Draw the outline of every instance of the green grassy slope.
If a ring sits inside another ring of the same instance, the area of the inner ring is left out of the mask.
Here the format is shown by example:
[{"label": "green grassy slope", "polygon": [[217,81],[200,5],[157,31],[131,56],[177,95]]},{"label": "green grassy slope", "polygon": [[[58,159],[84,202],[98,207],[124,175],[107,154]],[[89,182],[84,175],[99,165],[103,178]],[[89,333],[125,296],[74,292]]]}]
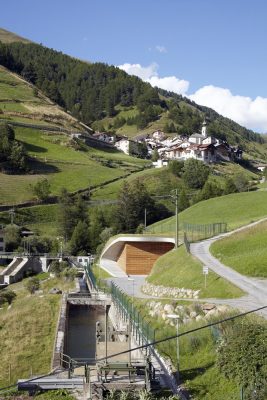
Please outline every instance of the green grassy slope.
[{"label": "green grassy slope", "polygon": [[[107,198],[112,199],[116,198],[121,187],[124,181],[130,182],[134,179],[140,179],[140,181],[144,183],[148,191],[152,194],[158,194],[167,193],[171,188],[176,188],[179,183],[180,179],[176,177],[166,168],[158,169],[152,168],[141,171],[122,180],[108,184],[101,188],[94,191],[92,195],[92,199],[105,199]],[[166,184],[169,189],[163,189]]]},{"label": "green grassy slope", "polygon": [[[28,163],[29,173],[17,175],[7,175],[0,172],[0,204],[13,204],[31,200],[33,196],[29,187],[41,179],[47,178],[51,185],[51,194],[58,194],[62,187],[66,187],[70,192],[102,184],[111,180],[122,177],[131,172],[141,170],[149,162],[128,156],[114,149],[103,150],[90,147],[82,143],[78,145],[74,143],[69,135],[61,133],[45,132],[37,129],[16,127],[15,131],[16,139],[23,143],[30,159]],[[71,117],[39,92],[34,91],[33,87],[16,75],[0,67],[0,120],[15,121],[22,121],[36,125],[41,124],[51,125],[77,131],[80,127],[77,120]]]},{"label": "green grassy slope", "polygon": [[167,253],[158,259],[154,265],[152,270],[147,279],[148,282],[157,285],[162,285],[168,287],[176,287],[196,290],[200,290],[200,298],[233,298],[238,297],[244,294],[241,290],[211,271],[209,273],[207,280],[207,287],[205,288],[204,278],[202,270],[202,264],[187,253],[184,246],[180,246],[178,249]]},{"label": "green grassy slope", "polygon": [[255,277],[267,277],[267,249],[266,245],[267,241],[267,222],[262,222],[255,226],[234,234],[229,237],[219,240],[212,244],[211,249],[212,254],[226,265],[230,266],[242,274]]},{"label": "green grassy slope", "polygon": [[[228,230],[232,230],[239,227],[267,216],[267,191],[257,191],[255,192],[249,192],[237,193],[219,197],[200,202],[185,210],[179,214],[179,219],[180,223],[185,222],[195,224],[210,224],[218,222],[225,222],[228,226]],[[149,227],[149,230],[155,233],[174,233],[175,221],[175,217],[172,217],[154,224]]]},{"label": "green grassy slope", "polygon": [[72,130],[82,130],[77,120],[63,111],[60,107],[56,105],[33,86],[18,75],[9,71],[0,65],[0,121],[4,120],[36,124],[37,125],[51,125],[61,127]]},{"label": "green grassy slope", "polygon": [[30,295],[24,288],[25,281],[16,284],[10,285],[10,289],[16,291],[17,297],[9,309],[5,306],[0,311],[0,351],[1,355],[0,374],[0,385],[4,387],[8,383],[8,376],[9,364],[11,368],[11,383],[15,383],[20,378],[28,378],[31,373],[31,369],[33,374],[40,374],[49,372],[51,367],[51,360],[55,337],[55,332],[58,318],[61,296],[48,294],[49,289],[55,286],[63,290],[67,290],[73,287],[73,282],[68,282],[54,278],[43,282],[40,287],[43,291],[43,295]]}]

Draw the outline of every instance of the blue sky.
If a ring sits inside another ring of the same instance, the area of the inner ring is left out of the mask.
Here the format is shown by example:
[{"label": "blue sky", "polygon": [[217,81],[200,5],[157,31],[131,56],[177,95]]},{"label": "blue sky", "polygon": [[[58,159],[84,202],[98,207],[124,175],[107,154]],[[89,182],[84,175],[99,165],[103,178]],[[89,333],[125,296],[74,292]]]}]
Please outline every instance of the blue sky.
[{"label": "blue sky", "polygon": [[266,42],[267,32],[267,2],[263,0],[133,0],[10,0],[1,4],[0,13],[0,26],[44,45],[85,60],[104,62],[120,66],[129,73],[134,73],[153,84],[188,96],[197,102],[208,106],[246,126],[260,132],[267,132],[267,81],[266,76],[267,54]]}]

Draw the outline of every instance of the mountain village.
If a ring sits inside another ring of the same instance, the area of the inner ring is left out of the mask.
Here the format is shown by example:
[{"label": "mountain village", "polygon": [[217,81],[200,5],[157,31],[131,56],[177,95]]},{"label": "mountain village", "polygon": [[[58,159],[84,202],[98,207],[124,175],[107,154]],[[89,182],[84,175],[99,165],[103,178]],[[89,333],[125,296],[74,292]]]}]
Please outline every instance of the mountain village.
[{"label": "mountain village", "polygon": [[170,160],[175,160],[184,161],[193,158],[208,164],[220,161],[233,161],[242,159],[242,150],[237,146],[231,146],[225,141],[219,139],[212,135],[210,136],[207,135],[207,123],[204,119],[201,129],[201,133],[195,133],[189,136],[185,134],[177,136],[169,136],[159,129],[149,134],[143,134],[141,133],[132,140],[127,137],[122,137],[117,135],[113,135],[106,132],[97,132],[93,134],[93,137],[98,140],[113,145],[119,150],[129,155],[131,142],[140,143],[144,144],[147,150],[148,158],[151,158],[154,152],[158,151],[158,160],[152,163],[157,168],[167,166]]}]

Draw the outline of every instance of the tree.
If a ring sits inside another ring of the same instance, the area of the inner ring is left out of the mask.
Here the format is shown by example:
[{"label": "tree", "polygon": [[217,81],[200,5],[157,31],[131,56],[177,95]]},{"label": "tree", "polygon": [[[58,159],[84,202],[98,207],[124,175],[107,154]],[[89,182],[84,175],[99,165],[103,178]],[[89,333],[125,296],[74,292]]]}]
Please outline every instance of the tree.
[{"label": "tree", "polygon": [[190,206],[189,198],[188,200],[188,194],[186,190],[184,189],[182,189],[178,197],[178,205],[179,213]]},{"label": "tree", "polygon": [[171,160],[168,165],[168,168],[172,174],[178,177],[182,176],[184,166],[184,162],[182,161],[175,160]]},{"label": "tree", "polygon": [[20,229],[17,225],[13,224],[9,224],[11,225],[7,225],[4,229],[5,239],[6,247],[6,251],[11,252],[18,248],[20,246],[21,242]]},{"label": "tree", "polygon": [[142,143],[130,141],[129,148],[129,154],[133,156],[135,156],[139,158],[146,158],[148,153],[148,151],[147,147],[145,143]]},{"label": "tree", "polygon": [[85,254],[86,254],[91,251],[90,250],[90,244],[89,229],[87,223],[84,221],[79,221],[75,228],[74,229],[69,245],[70,251],[72,255]]},{"label": "tree", "polygon": [[91,250],[92,252],[96,252],[96,251],[98,247],[101,243],[101,238],[100,236],[106,225],[104,214],[101,209],[97,208],[96,208],[90,219],[89,231]]},{"label": "tree", "polygon": [[[235,322],[232,329],[223,335],[223,339],[221,342],[217,351],[218,356],[217,363],[222,373],[229,379],[235,379],[239,385],[245,387],[245,399],[248,400],[254,398],[258,400],[265,400],[266,390],[267,364],[267,352],[266,329],[266,325],[260,323],[254,320],[245,320],[241,322]],[[253,391],[257,397],[252,397]]]},{"label": "tree", "polygon": [[118,198],[118,204],[117,208],[115,212],[115,224],[117,231],[122,232],[134,232],[138,225],[144,222],[144,213],[146,208],[149,219],[152,219],[156,211],[155,202],[149,194],[144,185],[139,179],[137,179],[130,183],[125,182],[123,185],[119,193]]},{"label": "tree", "polygon": [[52,250],[53,244],[52,240],[50,237],[33,235],[27,238],[25,238],[22,240],[28,243],[32,253],[48,253]]},{"label": "tree", "polygon": [[197,196],[197,201],[206,200],[210,198],[216,197],[222,195],[223,191],[215,182],[212,182],[206,181],[201,191]]},{"label": "tree", "polygon": [[56,277],[59,277],[61,272],[61,268],[60,264],[58,260],[53,260],[55,261],[52,261],[49,267],[49,272],[53,273]]},{"label": "tree", "polygon": [[237,192],[237,189],[235,184],[232,178],[228,177],[227,177],[225,182],[224,193],[226,195],[228,194]]},{"label": "tree", "polygon": [[32,191],[35,196],[40,200],[47,200],[51,192],[51,186],[48,180],[46,178],[42,180],[40,180],[34,185],[30,185]]},{"label": "tree", "polygon": [[243,172],[242,172],[235,174],[233,177],[233,181],[236,187],[238,192],[243,192],[247,190],[249,186],[249,182],[247,178]]},{"label": "tree", "polygon": [[59,235],[63,236],[66,240],[69,240],[72,234],[74,228],[77,222],[76,221],[74,210],[74,202],[68,191],[64,188],[62,188],[59,198],[58,217],[58,227]]},{"label": "tree", "polygon": [[0,304],[2,304],[6,302],[10,305],[12,302],[16,297],[17,296],[15,292],[11,290],[2,290],[4,291],[0,292]]},{"label": "tree", "polygon": [[155,148],[153,151],[152,155],[151,160],[154,162],[158,161],[159,157],[159,153],[157,149]]},{"label": "tree", "polygon": [[40,287],[40,282],[38,278],[37,277],[33,277],[28,280],[27,280],[25,284],[25,288],[31,293],[29,294],[34,294]]},{"label": "tree", "polygon": [[24,171],[26,168],[26,155],[24,147],[22,144],[16,141],[13,141],[10,153],[8,157],[9,162],[13,170]]},{"label": "tree", "polygon": [[187,159],[184,164],[184,168],[182,176],[185,183],[189,188],[195,189],[199,189],[203,187],[209,175],[210,171],[209,167],[207,165],[200,161],[195,159]]}]

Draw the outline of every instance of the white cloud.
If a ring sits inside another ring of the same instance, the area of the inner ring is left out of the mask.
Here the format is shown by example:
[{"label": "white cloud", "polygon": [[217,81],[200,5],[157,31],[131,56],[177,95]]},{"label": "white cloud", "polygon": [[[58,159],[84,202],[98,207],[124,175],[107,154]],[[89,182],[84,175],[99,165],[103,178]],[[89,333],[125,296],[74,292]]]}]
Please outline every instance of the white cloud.
[{"label": "white cloud", "polygon": [[164,46],[158,45],[157,44],[156,49],[157,51],[161,53],[167,53],[167,50]]},{"label": "white cloud", "polygon": [[117,67],[131,75],[135,75],[142,79],[142,80],[146,81],[152,77],[153,76],[157,76],[157,72],[158,66],[156,63],[153,63],[147,67],[143,67],[139,64],[132,64],[126,63]]},{"label": "white cloud", "polygon": [[267,131],[267,98],[257,97],[254,100],[249,97],[233,95],[229,89],[226,89],[209,85],[210,86],[205,86],[199,89],[193,94],[187,96],[198,104],[212,108],[220,114],[233,120],[246,127],[260,132]]},{"label": "white cloud", "polygon": [[143,80],[149,83],[153,86],[156,86],[160,88],[180,94],[185,94],[189,87],[189,82],[185,80],[182,80],[174,76],[170,76],[161,78],[158,74],[158,65],[155,63],[153,63],[147,67],[144,67],[139,64],[133,64],[125,63],[125,64],[117,66],[126,72],[131,75],[135,75],[139,77]]},{"label": "white cloud", "polygon": [[186,96],[198,104],[212,108],[220,114],[233,120],[241,125],[259,132],[267,132],[267,98],[257,96],[254,100],[249,97],[233,95],[229,89],[218,87],[211,85],[205,86],[199,89],[193,94],[188,94],[189,82],[174,76],[160,77],[158,73],[158,66],[155,62],[145,68],[139,64],[132,64],[126,63],[118,67],[128,73],[128,74],[135,75],[154,86]]}]

